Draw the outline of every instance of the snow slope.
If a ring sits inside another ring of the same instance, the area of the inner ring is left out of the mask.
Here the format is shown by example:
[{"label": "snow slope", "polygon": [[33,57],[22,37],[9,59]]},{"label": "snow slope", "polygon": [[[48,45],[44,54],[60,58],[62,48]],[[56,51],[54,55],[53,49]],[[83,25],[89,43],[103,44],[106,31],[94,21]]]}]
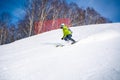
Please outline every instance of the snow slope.
[{"label": "snow slope", "polygon": [[[0,47],[0,80],[120,80],[120,28],[120,23],[113,23],[109,24],[91,25],[86,26],[72,27],[71,29],[73,32],[73,37],[74,39],[80,41],[73,45],[67,46],[68,43],[64,42],[65,41],[60,40],[62,36],[62,32],[60,29],[51,31],[45,33],[17,41],[13,42],[13,43],[1,46]],[[56,49],[55,45],[60,43],[63,44],[67,45],[63,47],[57,47]]]}]

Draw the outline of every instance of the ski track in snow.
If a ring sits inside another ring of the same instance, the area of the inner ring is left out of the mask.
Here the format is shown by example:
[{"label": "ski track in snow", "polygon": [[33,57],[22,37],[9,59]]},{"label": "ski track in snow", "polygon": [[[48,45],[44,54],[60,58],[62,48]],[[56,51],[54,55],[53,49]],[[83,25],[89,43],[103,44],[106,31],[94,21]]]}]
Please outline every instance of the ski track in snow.
[{"label": "ski track in snow", "polygon": [[[62,31],[59,29],[44,33],[39,35],[33,36],[28,38],[13,42],[13,43],[1,46],[0,47],[0,80],[120,80],[120,62],[119,64],[120,58],[120,23],[113,23],[109,24],[91,25],[86,26],[72,27],[71,29],[73,32],[73,38],[78,41],[76,44],[70,45],[69,44],[59,39],[62,37]],[[55,45],[58,44],[65,44],[65,46],[56,48]]]}]

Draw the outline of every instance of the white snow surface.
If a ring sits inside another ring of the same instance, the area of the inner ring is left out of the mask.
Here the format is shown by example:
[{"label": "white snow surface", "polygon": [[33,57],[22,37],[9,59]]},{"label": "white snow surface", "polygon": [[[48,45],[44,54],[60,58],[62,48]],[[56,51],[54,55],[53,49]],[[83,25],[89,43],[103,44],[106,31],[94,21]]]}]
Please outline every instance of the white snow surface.
[{"label": "white snow surface", "polygon": [[[62,30],[60,29],[54,30],[37,35],[31,37],[16,41],[12,43],[5,45],[0,46],[0,80],[120,80],[120,23],[110,23],[108,24],[90,25],[74,27],[70,27],[73,32],[73,38],[78,41],[76,44],[72,45],[67,45],[70,44],[66,42],[62,40],[61,41],[62,34]],[[65,46],[63,47],[55,47],[56,44],[65,44]]]}]

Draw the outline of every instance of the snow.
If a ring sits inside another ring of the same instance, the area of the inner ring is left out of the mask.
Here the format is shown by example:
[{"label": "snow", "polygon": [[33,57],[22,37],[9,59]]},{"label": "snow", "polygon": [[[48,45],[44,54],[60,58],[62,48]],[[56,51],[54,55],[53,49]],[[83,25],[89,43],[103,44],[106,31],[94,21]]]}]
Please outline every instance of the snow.
[{"label": "snow", "polygon": [[[112,23],[108,24],[90,25],[85,26],[71,27],[71,29],[73,32],[73,38],[78,41],[76,44],[72,45],[66,45],[70,43],[66,43],[66,42],[61,40],[62,34],[62,33],[61,29],[51,31],[47,32],[34,36],[28,38],[13,42],[13,43],[1,46],[0,47],[0,80],[120,80],[120,62],[119,64],[120,58],[120,23]],[[67,46],[61,47],[55,47],[56,44],[64,44]]]}]

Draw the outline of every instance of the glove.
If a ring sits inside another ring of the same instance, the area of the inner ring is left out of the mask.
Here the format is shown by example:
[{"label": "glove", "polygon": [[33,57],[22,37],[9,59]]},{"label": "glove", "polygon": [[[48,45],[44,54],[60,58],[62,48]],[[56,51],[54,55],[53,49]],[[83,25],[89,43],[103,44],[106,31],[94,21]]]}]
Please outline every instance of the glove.
[{"label": "glove", "polygon": [[62,41],[64,38],[61,38]]}]

